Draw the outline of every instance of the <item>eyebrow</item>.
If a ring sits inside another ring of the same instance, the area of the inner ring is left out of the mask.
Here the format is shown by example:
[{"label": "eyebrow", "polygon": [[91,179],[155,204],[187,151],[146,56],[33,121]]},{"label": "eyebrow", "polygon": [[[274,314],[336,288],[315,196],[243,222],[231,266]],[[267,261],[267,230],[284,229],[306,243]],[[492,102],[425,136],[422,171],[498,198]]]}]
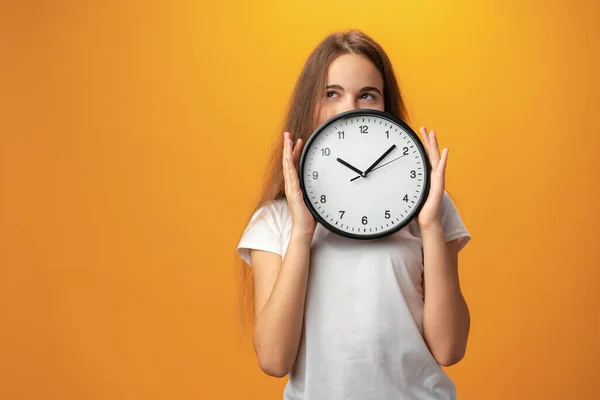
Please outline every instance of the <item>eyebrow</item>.
[{"label": "eyebrow", "polygon": [[[360,89],[359,93],[367,92],[372,91],[379,93],[381,95],[382,95],[381,91],[375,87],[369,86],[367,86]],[[334,84],[332,85],[327,85],[326,89],[335,89],[339,90],[344,91],[344,90],[340,85]]]}]

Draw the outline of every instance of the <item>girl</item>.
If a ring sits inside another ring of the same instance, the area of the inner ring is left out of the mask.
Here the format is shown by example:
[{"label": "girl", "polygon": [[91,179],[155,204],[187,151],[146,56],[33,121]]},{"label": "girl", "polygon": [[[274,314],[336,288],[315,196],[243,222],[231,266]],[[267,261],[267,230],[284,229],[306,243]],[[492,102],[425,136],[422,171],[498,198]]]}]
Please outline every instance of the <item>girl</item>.
[{"label": "girl", "polygon": [[405,106],[389,59],[379,45],[359,30],[329,35],[310,55],[297,82],[286,119],[282,145],[277,147],[264,195],[254,211],[237,247],[238,254],[254,271],[254,346],[260,367],[267,374],[278,377],[289,376],[283,395],[285,400],[455,399],[455,387],[441,367],[456,364],[465,353],[470,323],[469,311],[461,292],[458,276],[458,253],[471,239],[444,185],[447,149],[440,153],[435,133],[422,127],[420,131],[432,165],[430,194],[418,217],[402,230],[388,237],[372,241],[353,240],[333,233],[316,223],[303,201],[297,171],[302,146],[318,126],[332,116],[351,109],[364,108],[386,111],[407,122]]}]

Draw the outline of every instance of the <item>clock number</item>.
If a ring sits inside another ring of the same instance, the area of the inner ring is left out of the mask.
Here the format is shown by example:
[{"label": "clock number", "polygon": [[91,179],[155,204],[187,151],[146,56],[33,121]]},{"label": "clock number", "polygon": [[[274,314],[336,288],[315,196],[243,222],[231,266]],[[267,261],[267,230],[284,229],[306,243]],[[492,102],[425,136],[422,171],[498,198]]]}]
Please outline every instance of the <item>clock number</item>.
[{"label": "clock number", "polygon": [[367,134],[368,132],[368,126],[364,125],[360,125],[362,126],[359,126],[361,134]]},{"label": "clock number", "polygon": [[320,203],[326,203],[326,197],[325,195],[321,195],[320,201],[322,202]]},{"label": "clock number", "polygon": [[322,151],[322,155],[325,156],[329,156],[330,154],[330,149],[328,148],[322,148],[321,151]]},{"label": "clock number", "polygon": [[313,174],[312,175],[314,180],[318,179],[318,175],[319,176],[317,171],[313,171]]},{"label": "clock number", "polygon": [[407,195],[405,195],[403,199],[405,202],[408,202],[409,200]]},{"label": "clock number", "polygon": [[338,131],[338,139],[345,139],[345,135],[344,131],[340,131],[339,133]]},{"label": "clock number", "polygon": [[342,219],[345,212],[346,211],[339,211],[340,215],[340,219]]},{"label": "clock number", "polygon": [[389,140],[389,131],[390,130],[386,131],[386,136]]},{"label": "clock number", "polygon": [[368,223],[368,220],[366,216],[363,216],[362,219],[362,224],[365,225]]},{"label": "clock number", "polygon": [[411,170],[410,175],[411,178],[415,178],[416,176],[416,172],[413,170]]},{"label": "clock number", "polygon": [[386,210],[385,213],[385,218],[388,219],[391,217],[390,212],[390,210]]},{"label": "clock number", "polygon": [[403,155],[408,155],[408,151],[409,151],[408,147],[404,147],[403,150]]}]

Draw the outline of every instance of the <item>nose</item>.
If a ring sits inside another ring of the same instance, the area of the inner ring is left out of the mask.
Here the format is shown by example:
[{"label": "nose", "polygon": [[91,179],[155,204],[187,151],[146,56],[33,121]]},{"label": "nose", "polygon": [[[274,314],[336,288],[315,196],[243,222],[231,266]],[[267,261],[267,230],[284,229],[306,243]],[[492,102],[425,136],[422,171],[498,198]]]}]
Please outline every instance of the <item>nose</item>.
[{"label": "nose", "polygon": [[342,102],[340,102],[338,112],[339,113],[347,111],[354,110],[358,108],[356,102],[351,99],[347,99],[346,101]]}]

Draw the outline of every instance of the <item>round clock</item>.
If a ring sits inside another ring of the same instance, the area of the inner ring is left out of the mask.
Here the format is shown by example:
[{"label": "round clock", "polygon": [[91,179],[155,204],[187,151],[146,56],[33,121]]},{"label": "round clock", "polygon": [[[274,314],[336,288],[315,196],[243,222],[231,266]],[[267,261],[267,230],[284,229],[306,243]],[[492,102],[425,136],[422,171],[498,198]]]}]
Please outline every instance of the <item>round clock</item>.
[{"label": "round clock", "polygon": [[369,109],[360,109],[345,112],[332,117],[316,129],[304,146],[299,165],[300,185],[306,205],[317,221],[332,232],[354,239],[376,239],[390,235],[401,229],[417,216],[429,194],[430,164],[426,151],[419,137],[406,123],[388,113]]}]

